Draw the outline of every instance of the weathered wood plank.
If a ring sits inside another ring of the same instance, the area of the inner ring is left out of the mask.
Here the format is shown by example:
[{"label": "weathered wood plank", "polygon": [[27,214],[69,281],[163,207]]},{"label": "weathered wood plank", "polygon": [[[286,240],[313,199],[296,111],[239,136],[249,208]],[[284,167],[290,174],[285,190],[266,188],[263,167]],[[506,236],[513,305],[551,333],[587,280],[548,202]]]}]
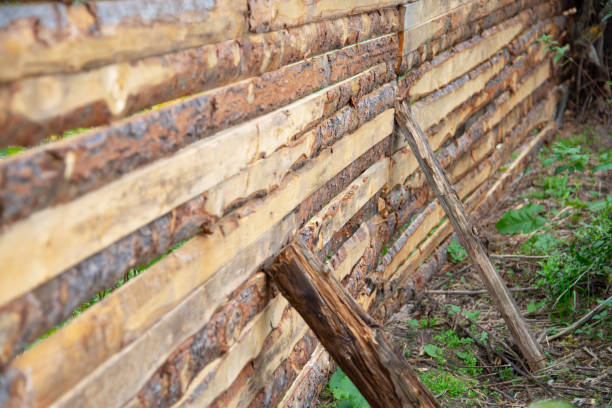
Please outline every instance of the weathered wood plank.
[{"label": "weathered wood plank", "polygon": [[[487,16],[491,19],[494,12],[501,12],[500,16],[506,15],[516,10],[523,10],[531,6],[535,2],[531,0],[514,1],[510,0],[496,0],[492,1],[476,0],[457,0],[452,2],[455,7],[444,5],[442,1],[415,2],[400,6],[400,16],[403,22],[402,54],[406,55],[433,39],[442,35],[447,34],[449,29],[456,29],[464,24],[471,25],[476,20],[481,19]],[[425,5],[430,6],[429,10]]]},{"label": "weathered wood plank", "polygon": [[[117,63],[76,73],[54,74],[20,80],[0,87],[0,146],[13,145],[32,145],[51,135],[75,128],[99,126],[158,104],[248,78],[253,79],[232,85],[234,103],[240,97],[242,107],[232,107],[245,110],[243,117],[256,106],[258,114],[272,106],[290,102],[309,93],[355,74],[382,61],[396,59],[398,43],[395,35],[375,39],[335,50],[330,47],[363,37],[365,41],[379,33],[385,33],[393,26],[390,12],[363,19],[342,20],[322,27],[318,25],[287,34],[273,33],[248,37],[239,41],[231,41],[130,62]],[[355,59],[357,55],[363,55],[360,62],[338,60],[338,56],[348,55]],[[357,36],[344,34],[347,28],[358,30],[363,26],[365,32]],[[302,60],[317,51],[317,46],[322,52],[333,51],[331,55],[325,54]],[[335,72],[342,68],[347,76],[341,77]],[[215,93],[221,98],[224,90],[219,90]],[[282,83],[283,93],[276,90]],[[302,48],[312,44],[314,49]],[[333,57],[335,64],[328,64]]]},{"label": "weathered wood plank", "polygon": [[310,406],[318,395],[323,384],[328,375],[332,362],[329,355],[321,345],[319,345],[308,362],[286,392],[285,397],[278,403],[278,408],[300,408],[306,406]]},{"label": "weathered wood plank", "polygon": [[402,132],[406,138],[429,182],[460,240],[470,257],[474,266],[478,269],[488,291],[498,310],[504,319],[515,341],[533,371],[545,367],[545,357],[539,345],[533,337],[529,328],[523,319],[516,305],[505,284],[493,266],[468,217],[464,207],[456,192],[452,187],[421,130],[410,111],[410,106],[405,102],[396,106],[398,123]]},{"label": "weathered wood plank", "polygon": [[369,403],[375,407],[436,407],[440,406],[428,389],[421,383],[417,375],[403,358],[395,354],[382,330],[361,307],[331,275],[330,271],[305,247],[291,243],[280,255],[267,273],[274,279],[283,294],[313,330],[326,349],[358,388]]},{"label": "weathered wood plank", "polygon": [[[168,156],[196,141],[205,139],[220,130],[259,112],[256,105],[240,103],[248,100],[248,80],[245,86],[232,86],[193,97],[134,117],[111,126],[77,135],[0,161],[0,172],[4,175],[0,181],[0,215],[2,226],[46,207],[69,201],[110,182],[157,159]],[[309,119],[300,114],[300,120],[306,120],[300,132],[346,105],[350,99],[356,100],[388,81],[389,68],[384,63],[365,70],[359,69],[357,75],[268,114],[268,118],[276,117],[279,124],[287,121],[286,112],[296,113],[310,108],[319,113]],[[278,84],[271,87],[265,86],[265,80],[257,94],[263,93],[264,101],[271,89],[277,89]]]},{"label": "weathered wood plank", "polygon": [[37,4],[3,5],[0,11],[0,82],[12,80],[19,77],[52,72],[62,72],[94,67],[113,61],[122,60],[127,61],[143,57],[239,37],[247,32],[247,4],[238,0],[178,2],[169,3],[163,0],[153,0],[146,3],[134,0],[106,1],[102,0],[89,5],[78,3],[67,5],[58,2]]},{"label": "weathered wood plank", "polygon": [[314,2],[307,0],[248,0],[250,30],[255,32],[272,31],[295,26],[325,19],[361,13],[401,4],[402,0],[349,0],[339,3],[333,0],[321,0]]},{"label": "weathered wood plank", "polygon": [[[286,110],[281,110],[222,132],[214,136],[193,144],[167,159],[163,159],[131,173],[116,181],[71,202],[37,212],[25,220],[9,226],[0,237],[0,263],[4,265],[4,273],[0,277],[0,285],[12,290],[0,293],[0,305],[55,276],[68,267],[111,244],[115,241],[234,174],[248,163],[274,151],[276,147],[288,142],[289,138],[324,114],[325,101],[322,97],[326,92],[320,92],[305,100],[300,101],[289,109],[293,114],[288,115]],[[19,249],[12,246],[10,242],[23,242]],[[28,271],[27,275],[19,274],[17,270]],[[218,162],[228,163],[220,168]],[[24,258],[17,262],[23,253]]]},{"label": "weathered wood plank", "polygon": [[[190,302],[201,302],[198,307],[203,308],[198,322],[192,322],[169,340],[176,344],[184,332],[190,335],[209,318],[214,309],[213,305],[229,294],[262,262],[278,250],[291,230],[298,227],[296,215],[285,216],[327,180],[392,132],[392,111],[388,111],[350,135],[337,142],[333,147],[333,166],[330,162],[332,148],[327,149],[312,163],[284,182],[283,186],[266,198],[259,207],[246,211],[242,218],[230,217],[214,229],[210,235],[190,241],[184,246],[193,254],[181,262],[180,256],[175,267],[166,268],[166,262],[157,264],[143,276],[139,277],[123,287],[103,305],[108,305],[109,324],[104,328],[102,340],[112,333],[119,342],[112,345],[102,342],[96,354],[91,353],[92,347],[80,348],[88,342],[79,340],[90,337],[89,324],[97,321],[103,307],[97,305],[81,317],[52,338],[23,354],[14,364],[23,370],[32,372],[33,387],[41,391],[40,398],[51,398],[76,380],[84,380],[61,398],[68,406],[86,397],[91,407],[96,404],[89,393],[96,389],[105,389],[126,380],[127,372],[118,377],[109,373],[124,369],[124,361],[164,361],[164,357],[174,348],[161,341],[159,352],[151,353],[151,337],[162,336],[176,323],[171,315],[185,313],[175,309],[166,313],[196,286],[205,283],[189,295]],[[63,359],[74,359],[71,370],[64,377],[30,369],[45,360],[42,356],[63,355]],[[139,372],[131,380],[141,385],[128,388],[125,392],[137,392],[157,367],[158,363],[133,367]],[[137,336],[163,315],[147,336]],[[88,377],[82,377],[103,360],[108,368],[103,365]],[[73,344],[67,355],[63,353],[66,340]],[[129,305],[136,309],[132,313],[124,314]],[[126,397],[114,391],[117,401]],[[100,404],[111,403],[100,396]],[[209,297],[208,302],[204,299],[197,300],[199,296]],[[76,353],[80,349],[84,355]],[[124,318],[109,317],[118,315]],[[128,346],[121,347],[133,340]],[[160,278],[153,279],[154,274]],[[118,351],[113,357],[105,360]]]},{"label": "weathered wood plank", "polygon": [[[21,296],[0,309],[0,314],[8,317],[4,319],[4,343],[0,348],[1,361],[9,361],[12,356],[24,349],[27,344],[60,322],[70,317],[74,308],[86,302],[96,293],[111,286],[131,268],[148,263],[151,259],[164,254],[174,245],[194,235],[200,230],[209,231],[215,219],[207,210],[216,203],[223,202],[224,182],[209,191],[183,204],[83,261],[25,295]],[[392,105],[395,95],[394,86],[384,86],[357,100],[355,107],[347,106],[316,126],[313,131],[317,136],[317,142],[311,149],[317,153],[322,149],[333,144],[344,135],[356,129],[360,123],[366,122]],[[265,159],[274,162],[287,151],[296,147],[291,144]],[[251,172],[262,163],[261,159],[251,165]],[[243,205],[245,199],[231,206]],[[351,92],[358,92],[361,87],[355,87]],[[385,148],[375,147],[379,153]],[[224,213],[230,208],[222,208]]]},{"label": "weathered wood plank", "polygon": [[458,45],[451,51],[442,53],[430,63],[423,64],[419,69],[418,79],[408,89],[408,96],[413,100],[430,93],[455,79],[485,61],[495,54],[503,47],[508,44],[521,32],[526,28],[530,20],[530,15],[527,11],[517,16],[485,31],[481,35]]},{"label": "weathered wood plank", "polygon": [[[307,327],[305,323],[294,309],[287,309],[280,325],[285,326],[279,328],[280,336],[272,339],[274,345],[263,347],[262,337],[245,331],[242,340],[234,346],[234,350],[230,349],[225,356],[205,367],[192,382],[179,401],[173,406],[178,407],[196,406],[243,407],[248,406],[258,392],[270,379],[273,372],[284,359],[288,358],[294,346],[306,332]],[[368,243],[367,227],[363,224],[359,231],[362,236],[348,241],[343,247],[348,256],[334,266],[330,262],[329,265],[335,275],[341,278],[347,275],[353,266],[361,258],[363,251],[363,243]],[[285,309],[286,301],[280,295],[274,301],[279,304],[272,305],[267,314],[281,313]],[[248,367],[248,362],[256,358],[262,362],[255,370]],[[266,334],[272,333],[272,327],[266,330]],[[277,302],[280,297],[283,301]],[[265,342],[270,343],[266,338]]]},{"label": "weathered wood plank", "polygon": [[[485,132],[497,125],[503,117],[528,95],[540,86],[550,75],[550,71],[546,64],[536,65],[546,57],[544,47],[538,45],[526,57],[518,56],[510,67],[506,65],[510,60],[508,53],[502,53],[496,63],[489,67],[488,62],[466,74],[466,80],[473,78],[466,82],[462,83],[461,79],[456,81],[461,86],[457,89],[454,82],[433,95],[414,104],[415,116],[423,123],[425,128],[430,128],[428,132],[430,142],[433,149],[438,149],[451,135],[455,133],[461,123],[480,108],[491,97],[500,90],[509,89],[517,89],[506,103],[496,103],[494,111],[489,113],[487,121],[481,123],[479,130]],[[400,149],[392,155],[392,171],[389,185],[393,186],[402,183],[417,170],[418,166],[414,155],[406,148],[405,143],[397,140],[394,145]],[[454,108],[441,125],[434,128],[429,122],[437,120],[433,112],[446,112]],[[486,75],[496,66],[495,76],[491,78],[491,74]],[[526,75],[525,71],[535,65],[535,69]],[[524,43],[525,47],[533,43]],[[464,105],[466,101],[470,101],[468,105]],[[459,108],[454,107],[461,104]]]},{"label": "weathered wood plank", "polygon": [[[147,406],[151,404],[158,405],[163,405],[163,401],[170,401],[178,399],[192,381],[200,382],[194,378],[195,373],[189,374],[179,368],[184,364],[190,367],[200,366],[202,370],[213,370],[209,375],[201,376],[200,380],[204,379],[205,383],[191,386],[195,389],[204,389],[212,378],[220,374],[211,368],[202,367],[202,364],[206,364],[206,356],[194,356],[192,362],[182,356],[186,352],[180,351],[178,355],[173,356],[173,360],[178,362],[168,361],[158,369],[158,375],[164,379],[163,383],[158,385],[157,377],[152,377],[134,399],[132,403],[135,407],[141,405]],[[362,255],[369,242],[368,228],[363,225],[347,240],[330,261],[330,265],[334,270],[334,274],[341,279],[347,275]],[[252,397],[257,388],[247,387],[243,383],[241,390],[232,393],[233,399],[229,397],[224,401],[226,405],[238,398],[248,402],[248,395]],[[338,196],[345,196],[350,192],[354,192],[353,185],[361,185],[370,176],[367,170]],[[210,397],[218,399],[220,394],[232,383],[226,381],[224,386],[217,384],[212,395],[208,390]],[[208,343],[216,343],[212,333],[208,334],[208,329],[200,329],[201,336],[197,334],[193,338],[205,337]],[[175,377],[179,377],[175,380],[181,383],[180,387],[171,388],[162,384],[173,383]],[[328,212],[330,203],[319,212],[319,216]],[[258,376],[257,381],[261,381],[267,377],[252,373],[251,376]],[[231,342],[226,339],[226,346],[231,346]],[[374,165],[370,169],[377,167],[383,160]],[[210,330],[219,331],[213,326]],[[270,371],[277,367],[271,366]]]}]

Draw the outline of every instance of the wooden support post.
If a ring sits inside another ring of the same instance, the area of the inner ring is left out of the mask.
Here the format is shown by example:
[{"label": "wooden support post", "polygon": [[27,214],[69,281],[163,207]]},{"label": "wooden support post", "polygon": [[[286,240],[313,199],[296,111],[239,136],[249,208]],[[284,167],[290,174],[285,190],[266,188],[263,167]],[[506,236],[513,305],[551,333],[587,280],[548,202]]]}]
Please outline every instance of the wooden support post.
[{"label": "wooden support post", "polygon": [[334,278],[329,269],[308,250],[296,243],[292,243],[279,255],[276,261],[267,272],[276,283],[283,294],[304,319],[336,362],[353,382],[373,408],[426,407],[441,407],[435,398],[422,383],[406,361],[394,352],[382,329]]},{"label": "wooden support post", "polygon": [[401,133],[409,144],[421,167],[430,185],[447,215],[461,243],[469,254],[473,264],[480,273],[488,292],[506,323],[515,341],[533,371],[546,367],[545,357],[522,317],[508,289],[492,264],[474,228],[469,221],[466,211],[456,192],[449,182],[444,171],[435,156],[427,140],[412,114],[409,104],[405,101],[395,103],[396,113],[396,119]]}]

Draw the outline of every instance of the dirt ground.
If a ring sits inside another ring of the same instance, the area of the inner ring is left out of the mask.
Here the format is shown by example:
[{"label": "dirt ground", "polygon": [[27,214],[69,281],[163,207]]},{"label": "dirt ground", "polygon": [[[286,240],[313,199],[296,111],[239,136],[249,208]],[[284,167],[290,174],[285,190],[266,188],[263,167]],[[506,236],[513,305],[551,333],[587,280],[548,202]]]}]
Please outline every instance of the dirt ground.
[{"label": "dirt ground", "polygon": [[[566,112],[565,121],[555,138],[544,147],[507,194],[484,219],[477,220],[480,232],[496,265],[541,344],[549,363],[546,369],[531,374],[525,366],[501,317],[484,291],[480,278],[457,243],[450,244],[449,259],[455,260],[443,266],[413,303],[406,305],[394,324],[403,334],[395,340],[400,342],[405,355],[427,385],[445,407],[523,407],[542,399],[562,399],[578,407],[612,407],[612,355],[610,302],[603,306],[583,325],[559,338],[551,338],[595,308],[612,294],[609,218],[612,201],[612,170],[602,170],[602,164],[612,157],[612,126],[606,126],[594,118],[583,124],[572,121],[572,112]],[[537,230],[529,233],[502,234],[495,225],[508,211],[536,205],[541,206],[538,216],[545,221]],[[318,407],[362,407],[357,399],[339,400],[329,383],[319,399]],[[574,280],[570,274],[576,258],[590,266]],[[603,235],[603,242],[592,242],[595,227],[603,223],[608,235]],[[584,252],[587,259],[581,260],[580,254]],[[552,272],[556,261],[556,275]]]}]

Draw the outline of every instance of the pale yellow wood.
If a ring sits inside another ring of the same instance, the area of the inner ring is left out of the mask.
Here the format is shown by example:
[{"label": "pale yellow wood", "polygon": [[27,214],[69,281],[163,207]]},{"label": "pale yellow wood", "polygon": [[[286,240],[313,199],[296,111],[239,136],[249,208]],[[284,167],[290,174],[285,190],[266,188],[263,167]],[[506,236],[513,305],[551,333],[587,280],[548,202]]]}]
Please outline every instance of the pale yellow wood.
[{"label": "pale yellow wood", "polygon": [[294,325],[298,332],[305,331],[306,325],[300,317],[298,313],[292,310],[288,314],[288,318],[281,320],[288,304],[285,298],[279,294],[269,302],[265,309],[254,317],[243,330],[240,336],[240,340],[235,344],[221,357],[211,363],[198,374],[188,388],[183,398],[173,406],[177,407],[198,406],[204,407],[209,405],[220,392],[228,387],[237,377],[245,364],[257,357],[267,336],[275,329],[279,328],[288,338]]},{"label": "pale yellow wood", "polygon": [[[108,109],[115,118],[125,116],[125,108],[130,97],[136,97],[156,86],[167,84],[177,73],[177,66],[157,61],[145,60],[115,63],[97,68],[73,73],[61,73],[23,79],[17,87],[0,87],[0,105],[4,114],[16,114],[37,123],[67,114],[76,109],[82,108],[99,101],[103,101]],[[222,65],[224,61],[214,57],[205,60],[206,70],[212,72],[224,69]],[[259,40],[262,44],[266,44],[266,36],[270,37],[273,33],[250,36],[251,41]],[[351,52],[354,48],[364,46],[360,44],[355,44],[340,50],[332,51],[331,54]],[[227,45],[234,54],[240,56],[242,52],[237,42]],[[263,61],[269,60],[273,57],[270,47],[263,47]],[[208,55],[216,55],[215,45],[208,45]],[[247,84],[256,82],[257,77],[247,79],[241,82]],[[330,54],[325,54],[313,58],[326,60]],[[234,82],[229,86],[236,86],[240,82]]]},{"label": "pale yellow wood", "polygon": [[5,14],[7,19],[0,19],[0,82],[12,80],[19,77],[51,72],[64,72],[120,60],[128,60],[240,37],[248,31],[246,0],[211,1],[206,5],[199,4],[182,8],[179,2],[175,6],[164,0],[156,0],[143,3],[138,0],[125,0],[120,2],[112,1],[97,1],[94,10],[101,16],[95,16],[84,3],[65,5],[59,3],[8,5],[0,6],[0,14]]},{"label": "pale yellow wood", "polygon": [[365,222],[360,227],[341,247],[328,263],[331,267],[333,275],[337,281],[341,282],[345,277],[349,275],[354,267],[371,243],[371,239],[368,226]]},{"label": "pale yellow wood", "polygon": [[474,2],[474,0],[418,0],[401,6],[400,11],[401,15],[403,18],[403,27],[404,31],[417,26],[434,18],[447,13],[458,7],[462,6],[468,3]]},{"label": "pale yellow wood", "polygon": [[500,122],[507,114],[537,88],[550,78],[551,74],[550,64],[547,62],[540,64],[525,78],[516,86],[508,101],[499,107],[491,118],[487,122],[487,128],[490,129],[496,124]]},{"label": "pale yellow wood", "polygon": [[[268,328],[262,326],[262,330],[254,332],[250,327],[256,327],[257,323],[251,323],[243,332],[241,341],[234,346],[218,361],[209,364],[195,377],[184,396],[174,407],[206,406],[225,391],[234,381],[244,366],[258,355],[262,348],[265,335],[269,334],[278,324],[269,323]],[[288,357],[295,345],[306,332],[307,326],[295,311],[291,309],[287,316],[280,322],[282,335],[266,353],[266,364],[250,377],[224,406],[228,408],[241,407],[246,407],[259,391],[260,387],[264,386],[273,372],[284,359]],[[367,225],[363,223],[359,230],[343,244],[339,252],[343,252],[345,256],[341,263],[334,266],[333,260],[327,264],[332,270],[335,277],[340,280],[346,276],[362,256],[369,243],[369,237]],[[279,315],[285,308],[286,302],[277,302],[278,297],[266,307],[268,314]]]},{"label": "pale yellow wood", "polygon": [[[403,31],[402,54],[405,55],[415,50],[423,44],[435,38],[442,33],[448,30],[449,18],[452,22],[456,21],[466,23],[470,23],[473,19],[491,12],[511,2],[513,0],[490,0],[486,1],[480,0],[456,0],[449,2],[438,0],[432,0],[428,1],[418,1],[401,6],[400,11],[404,21]],[[451,30],[456,27],[451,26]],[[457,16],[462,15],[461,19]]]},{"label": "pale yellow wood", "polygon": [[338,230],[379,190],[384,186],[388,178],[389,164],[389,160],[385,158],[376,163],[350,184],[343,192],[328,203],[318,214],[308,221],[305,228],[311,230],[315,237],[314,246],[318,251],[323,247],[324,243],[328,242],[334,233]]},{"label": "pale yellow wood", "polygon": [[[432,202],[433,209],[425,218],[402,247],[395,255],[391,263],[388,264],[384,271],[384,275],[385,279],[389,279],[395,276],[399,270],[407,268],[403,265],[414,265],[416,259],[423,260],[426,255],[424,251],[419,250],[419,245],[427,236],[433,227],[438,226],[444,217],[444,211],[437,201]],[[483,165],[466,176],[457,184],[456,189],[460,198],[463,198],[473,191],[483,182],[488,178],[491,169],[491,165]],[[433,236],[427,239],[434,239]]]},{"label": "pale yellow wood", "polygon": [[[174,348],[203,325],[222,300],[243,282],[265,259],[278,250],[298,226],[295,213],[285,217],[289,212],[330,178],[391,133],[393,124],[393,110],[390,109],[337,142],[333,147],[325,150],[311,163],[285,181],[284,185],[264,199],[262,204],[238,220],[227,219],[214,229],[212,234],[196,238],[185,245],[191,254],[184,260],[181,247],[171,260],[180,264],[166,272],[164,260],[79,317],[75,321],[17,359],[15,365],[32,374],[31,383],[45,398],[70,387],[70,380],[83,380],[60,399],[57,406],[75,406],[86,400],[89,406],[115,406],[128,400],[143,384]],[[41,367],[48,358],[72,362],[70,372],[54,374]],[[94,349],[102,355],[92,356],[98,363],[113,355],[89,376],[92,365],[78,363],[81,356]],[[114,343],[95,345],[97,335],[91,338],[91,325],[103,318],[108,322],[98,328],[101,342],[111,334],[117,339]],[[198,309],[197,316],[190,316],[186,306]],[[153,323],[146,336],[140,335]],[[112,397],[102,397],[105,392],[112,392]],[[66,347],[66,340],[72,344],[71,349]],[[135,294],[135,300],[124,300]],[[181,320],[188,315],[189,323]],[[162,338],[158,345],[153,341]]]},{"label": "pale yellow wood", "polygon": [[296,408],[304,406],[306,401],[301,401],[299,398],[300,394],[310,395],[309,391],[313,385],[309,377],[313,371],[326,372],[328,371],[331,365],[330,356],[322,345],[318,345],[308,362],[302,369],[297,377],[286,392],[282,399],[277,406],[277,408]]},{"label": "pale yellow wood", "polygon": [[[427,98],[416,103],[413,107],[414,114],[423,129],[427,129],[446,117],[450,118],[439,131],[432,135],[431,140],[433,149],[438,149],[449,134],[453,134],[459,124],[465,118],[466,114],[452,115],[452,111],[474,95],[481,91],[486,83],[504,68],[506,60],[501,58],[479,75],[470,81],[453,90],[449,90],[438,98],[431,99]],[[419,168],[415,157],[405,144],[402,144],[400,149],[391,156],[392,164],[389,185],[391,187],[402,183]]]},{"label": "pale yellow wood", "polygon": [[[0,264],[4,266],[0,274],[0,305],[24,293],[142,226],[235,174],[253,162],[260,160],[288,142],[296,134],[305,129],[318,119],[322,119],[327,92],[323,90],[283,108],[190,145],[171,157],[159,160],[71,202],[40,211],[6,229],[0,236]],[[384,129],[390,129],[393,122],[388,111]],[[357,76],[345,81],[356,86],[359,80]]]},{"label": "pale yellow wood", "polygon": [[249,17],[252,27],[259,31],[267,31],[271,29],[279,29],[283,27],[291,27],[306,23],[330,18],[355,14],[386,7],[401,4],[403,0],[346,0],[339,2],[336,0],[319,0],[315,2],[307,0],[249,0]]},{"label": "pale yellow wood", "polygon": [[[460,52],[448,53],[446,57],[435,60],[431,68],[421,76],[409,90],[408,95],[413,100],[430,93],[455,79],[485,61],[506,45],[528,26],[529,13],[522,13],[514,18],[490,29],[484,31],[478,41],[472,41],[459,45]],[[423,128],[427,126],[425,121]]]},{"label": "pale yellow wood", "polygon": [[[550,76],[550,68],[548,62],[539,65],[530,73],[518,83],[511,84],[516,91],[502,104],[498,105],[494,114],[483,124],[482,131],[486,132],[492,129],[513,109],[530,94],[547,80]],[[391,156],[392,165],[389,186],[405,183],[407,178],[414,174],[418,169],[418,164],[413,154],[405,145]],[[490,72],[483,77],[481,81],[476,78],[466,84],[455,93],[451,93],[430,103],[434,106],[440,106],[439,110],[446,111],[442,105],[446,97],[452,101],[448,104],[458,105],[470,97],[475,85],[479,85],[487,80],[494,73]],[[445,135],[454,133],[458,125],[466,116],[459,111],[457,115],[449,115],[453,120],[446,122],[442,128],[430,138],[432,149],[437,149],[445,139]],[[424,118],[427,125],[427,117],[433,117],[435,109],[429,108],[430,104],[426,104],[421,110],[415,110],[415,117]],[[423,177],[418,177],[409,184],[412,188],[421,186],[425,181]],[[499,69],[503,68],[503,62],[500,61],[499,66],[493,69]],[[462,159],[465,166],[469,166],[467,159]],[[430,112],[429,116],[425,113],[418,114],[423,111]],[[420,103],[416,103],[414,108],[418,109]]]}]

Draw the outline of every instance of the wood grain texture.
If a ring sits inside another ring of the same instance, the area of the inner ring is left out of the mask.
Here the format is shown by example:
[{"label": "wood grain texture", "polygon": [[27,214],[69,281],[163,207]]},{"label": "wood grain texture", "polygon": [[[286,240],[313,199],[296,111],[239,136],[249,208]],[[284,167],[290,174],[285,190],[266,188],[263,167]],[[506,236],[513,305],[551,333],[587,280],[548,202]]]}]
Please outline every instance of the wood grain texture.
[{"label": "wood grain texture", "polygon": [[421,382],[416,374],[403,358],[395,354],[382,330],[332,276],[329,270],[304,247],[292,243],[278,256],[276,263],[269,269],[269,274],[275,281],[283,294],[313,330],[321,342],[373,407],[440,407],[439,403]]},{"label": "wood grain texture", "polygon": [[[209,230],[217,218],[206,211],[212,208],[224,214],[247,204],[255,198],[277,186],[269,180],[261,178],[237,185],[251,187],[261,185],[263,189],[238,199],[234,193],[225,195],[226,186],[231,185],[233,178],[219,184],[212,189],[182,204],[171,211],[81,262],[28,293],[12,301],[0,309],[0,314],[7,317],[3,328],[5,335],[0,355],[2,361],[6,361],[43,333],[70,316],[74,308],[86,302],[96,293],[111,286],[131,268],[147,263],[156,257],[164,254],[176,244],[194,235],[200,230]],[[308,152],[308,156],[300,157],[296,166],[303,165],[308,158],[313,158],[326,148],[391,106],[395,97],[394,84],[388,84],[362,97],[357,98],[354,106],[346,106],[291,143],[265,158],[249,165],[243,174],[252,175],[262,174],[260,170],[275,168],[277,159],[281,170],[292,163],[283,158],[287,151],[302,150]],[[219,209],[218,205],[229,202],[230,206]],[[358,93],[363,89],[361,85],[351,90]],[[308,140],[317,140],[309,145]],[[378,152],[385,149],[377,147]],[[272,178],[279,179],[278,174]]]},{"label": "wood grain texture", "polygon": [[[122,176],[157,160],[171,155],[195,142],[202,141],[229,126],[242,123],[250,116],[263,113],[257,108],[274,108],[268,115],[260,116],[259,121],[274,117],[279,124],[285,121],[294,122],[286,116],[295,114],[307,120],[299,130],[302,131],[346,106],[350,100],[357,101],[391,79],[387,65],[383,63],[365,67],[355,59],[347,58],[335,64],[341,73],[346,73],[345,63],[355,64],[356,75],[279,109],[274,104],[267,106],[248,104],[250,81],[237,87],[231,86],[185,99],[112,125],[76,135],[58,142],[47,144],[0,161],[0,201],[2,229],[8,224],[47,207],[67,202],[95,189],[100,188]],[[264,82],[249,94],[260,102],[271,96],[275,100],[289,96],[285,103],[292,102],[292,92],[283,88],[282,82],[269,86]],[[306,118],[302,114],[309,106],[319,112],[318,116]]]},{"label": "wood grain texture", "polygon": [[78,3],[67,5],[58,2],[37,4],[3,5],[0,11],[0,83],[20,77],[52,72],[64,72],[89,68],[120,60],[127,61],[142,57],[239,37],[247,31],[247,6],[245,2],[236,0],[210,1],[188,1],[169,2],[162,0],[155,0],[145,3],[136,0],[98,1],[91,5]]},{"label": "wood grain texture", "polygon": [[333,0],[320,0],[315,2],[308,0],[248,0],[249,16],[249,25],[251,30],[255,32],[274,31],[320,20],[349,15],[356,14],[401,4],[402,0],[347,0],[340,3]]},{"label": "wood grain texture", "polygon": [[414,153],[430,184],[446,213],[462,244],[470,256],[474,265],[478,269],[487,289],[497,308],[506,322],[515,342],[523,354],[532,370],[536,370],[545,367],[545,358],[538,344],[532,336],[529,328],[521,316],[515,303],[507,288],[490,261],[468,218],[462,203],[446,177],[444,171],[436,159],[426,139],[412,115],[408,104],[405,101],[402,105],[396,104],[398,124],[407,141]]},{"label": "wood grain texture", "polygon": [[[81,72],[53,74],[23,79],[0,87],[0,146],[13,145],[32,145],[66,130],[104,125],[133,113],[197,93],[232,84],[233,104],[242,103],[232,109],[244,109],[243,117],[256,107],[260,114],[271,106],[287,103],[359,72],[384,60],[394,60],[397,56],[398,41],[394,36],[373,39],[371,43],[363,42],[378,34],[385,34],[393,24],[391,12],[365,19],[340,20],[334,24],[291,30],[298,32],[283,34],[276,33],[264,34],[159,56],[150,57],[136,61],[116,63]],[[339,56],[350,57],[354,61],[338,62],[330,66],[329,59],[337,61]],[[363,30],[359,35],[345,35],[345,29]],[[226,90],[220,89],[216,93],[220,99]],[[360,38],[365,39],[358,44],[349,43]],[[339,69],[345,76],[338,75]],[[338,45],[340,49],[331,48]]]},{"label": "wood grain texture", "polygon": [[495,54],[503,47],[508,44],[527,27],[530,17],[529,12],[523,12],[517,16],[485,31],[480,35],[456,46],[453,50],[441,54],[430,63],[425,64],[419,68],[422,73],[412,86],[408,88],[408,96],[413,100],[417,99],[438,89],[485,61]]},{"label": "wood grain texture", "polygon": [[[87,398],[90,404],[97,404],[90,394],[91,390],[113,387],[130,375],[128,371],[118,377],[110,373],[123,369],[125,361],[157,361],[134,369],[138,372],[130,381],[137,381],[134,390],[130,386],[126,392],[137,392],[173,347],[165,348],[156,353],[142,355],[156,336],[165,336],[173,323],[172,315],[183,316],[179,310],[185,296],[193,302],[202,302],[199,307],[203,309],[199,318],[171,337],[172,345],[183,340],[208,319],[218,303],[238,286],[267,258],[280,249],[286,239],[299,225],[298,216],[290,212],[330,178],[391,132],[392,114],[391,110],[333,145],[333,167],[328,161],[332,157],[331,148],[323,152],[315,161],[287,180],[282,187],[267,197],[259,206],[246,210],[242,217],[229,217],[213,229],[212,234],[192,240],[166,261],[161,262],[92,309],[47,341],[23,354],[14,364],[22,370],[33,373],[31,380],[40,398],[49,399],[66,390],[77,381],[82,381],[61,398],[69,405]],[[50,359],[70,360],[72,369],[60,375],[46,371],[53,365],[39,366]],[[100,328],[94,323],[103,318],[109,323]],[[83,376],[105,360],[98,370],[87,377]],[[144,337],[140,335],[150,327],[150,333]],[[111,335],[116,341],[110,342],[106,340]],[[117,398],[127,398],[115,392]],[[92,338],[92,331],[100,333]]]},{"label": "wood grain texture", "polygon": [[[202,369],[189,385],[175,407],[203,406],[218,407],[239,407],[252,406],[254,398],[259,390],[270,381],[272,374],[282,361],[288,358],[297,342],[305,335],[307,326],[294,309],[285,310],[286,300],[279,295],[272,302],[266,313],[275,315],[284,311],[284,316],[279,323],[272,324],[266,330],[267,338],[251,334],[245,329],[242,339],[223,356]],[[363,254],[363,243],[368,244],[369,238],[366,225],[362,225],[358,234],[344,244],[342,250],[346,255],[342,260],[334,263],[330,261],[328,265],[340,279],[346,276]],[[247,363],[254,360],[259,364],[252,370]]]},{"label": "wood grain texture", "polygon": [[[168,159],[162,159],[146,167],[128,174],[121,179],[69,203],[35,213],[26,220],[10,226],[0,237],[0,262],[5,266],[4,273],[0,277],[1,286],[13,288],[0,294],[0,304],[4,303],[58,274],[75,263],[100,250],[139,227],[153,220],[239,171],[250,162],[273,151],[302,129],[324,114],[324,101],[317,93],[290,108],[292,114],[288,115],[285,109],[220,133],[212,137],[193,144]],[[28,262],[17,261],[20,256],[8,242],[18,242],[29,243],[20,247]],[[29,271],[25,277],[15,273],[15,269]],[[220,161],[228,164],[221,167],[217,165]]]}]

